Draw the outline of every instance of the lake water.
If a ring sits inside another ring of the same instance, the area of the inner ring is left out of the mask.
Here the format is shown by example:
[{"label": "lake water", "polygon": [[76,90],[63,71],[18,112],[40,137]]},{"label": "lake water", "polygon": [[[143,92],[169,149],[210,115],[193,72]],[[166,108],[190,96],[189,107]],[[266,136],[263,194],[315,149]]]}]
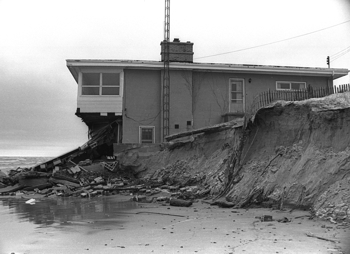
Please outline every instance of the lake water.
[{"label": "lake water", "polygon": [[37,165],[50,159],[50,157],[16,157],[4,156],[0,156],[0,170],[5,173],[12,169],[15,169],[19,167],[24,168],[29,168],[33,166]]},{"label": "lake water", "polygon": [[[19,253],[23,254],[38,253],[83,253],[85,248],[91,241],[84,242],[84,239],[88,239],[95,235],[94,240],[98,239],[104,241],[98,237],[100,232],[111,230],[122,230],[132,214],[131,210],[137,208],[137,203],[128,201],[129,197],[113,196],[107,196],[95,197],[90,199],[74,198],[50,198],[36,199],[35,205],[25,204],[29,197],[0,197],[0,253]],[[71,239],[78,239],[77,243],[72,242]]]},{"label": "lake water", "polygon": [[[90,236],[97,235],[102,231],[115,230],[121,230],[127,221],[130,214],[130,210],[137,208],[137,204],[130,201],[128,196],[103,196],[86,199],[70,197],[68,198],[57,197],[53,198],[37,198],[28,195],[26,196],[0,196],[0,254],[6,253],[19,253],[23,254],[38,253],[85,253],[91,244],[94,238]],[[7,172],[18,167],[30,167],[50,159],[41,157],[21,157],[17,158],[13,157],[0,157],[0,168],[3,172]],[[36,202],[32,205],[25,202],[31,198],[35,198]],[[86,243],[83,239],[90,239]]]}]

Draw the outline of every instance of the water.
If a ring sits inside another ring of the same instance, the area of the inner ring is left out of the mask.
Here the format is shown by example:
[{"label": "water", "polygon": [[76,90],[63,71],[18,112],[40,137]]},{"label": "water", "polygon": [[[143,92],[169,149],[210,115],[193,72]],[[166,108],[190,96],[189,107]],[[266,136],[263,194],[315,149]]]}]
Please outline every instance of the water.
[{"label": "water", "polygon": [[115,223],[122,217],[124,212],[136,207],[136,203],[123,200],[117,196],[109,196],[95,197],[90,199],[74,198],[75,197],[65,198],[60,197],[36,199],[38,201],[31,205],[24,202],[34,197],[30,196],[26,196],[22,197],[0,197],[0,213],[5,213],[16,214],[18,222],[28,221],[40,227],[45,227],[50,226],[54,227],[68,225],[84,225],[88,226],[94,223],[100,223],[103,221],[107,221]]},{"label": "water", "polygon": [[[22,196],[0,196],[0,254],[7,253],[78,253],[84,249],[87,244],[84,240],[87,235],[99,235],[101,231],[112,230],[119,230],[123,229],[123,225],[128,222],[133,213],[130,211],[137,208],[137,204],[130,201],[128,196],[103,196],[86,199],[73,197],[65,198],[61,197],[47,198],[38,197],[30,195]],[[19,167],[31,167],[51,159],[42,157],[0,157],[0,170],[6,173],[10,170]],[[25,202],[32,198],[36,199],[35,204],[31,205]],[[76,246],[79,246],[79,251],[73,246],[72,239],[77,239]],[[56,246],[54,250],[52,246]]]},{"label": "water", "polygon": [[100,243],[104,241],[106,237],[111,237],[106,232],[113,232],[114,239],[118,234],[130,220],[135,213],[130,210],[137,209],[137,203],[129,201],[129,197],[115,196],[107,196],[95,197],[90,199],[74,198],[70,197],[65,199],[61,197],[36,199],[35,204],[31,205],[25,203],[30,197],[0,197],[0,253],[19,253],[23,254],[38,253],[84,253],[86,246],[94,247],[93,241]]},{"label": "water", "polygon": [[16,157],[0,156],[0,171],[7,173],[11,170],[19,167],[24,168],[29,168],[33,166],[37,165],[50,159],[52,158],[48,157]]}]

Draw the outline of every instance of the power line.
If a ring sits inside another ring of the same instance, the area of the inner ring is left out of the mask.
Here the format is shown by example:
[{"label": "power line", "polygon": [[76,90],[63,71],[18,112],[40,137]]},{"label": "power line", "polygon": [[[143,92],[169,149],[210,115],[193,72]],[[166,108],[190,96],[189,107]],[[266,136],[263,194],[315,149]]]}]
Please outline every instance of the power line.
[{"label": "power line", "polygon": [[331,58],[331,62],[333,62],[346,54],[350,52],[350,47],[347,51],[343,52],[344,53],[332,59]]},{"label": "power line", "polygon": [[347,47],[344,49],[343,49],[340,51],[330,56],[333,57],[337,55],[340,54],[344,51],[348,50],[350,47],[349,45],[348,47]]},{"label": "power line", "polygon": [[332,62],[341,57],[349,52],[350,52],[350,46],[348,46],[348,47],[330,56],[331,58],[331,60]]},{"label": "power line", "polygon": [[338,26],[346,23],[350,22],[350,20],[348,20],[343,22],[342,22],[328,27],[317,30],[303,34],[288,38],[272,42],[259,45],[241,49],[236,50],[217,54],[211,55],[195,58],[196,59],[201,59],[211,57],[228,54],[247,50],[265,46],[282,42],[293,39],[305,36],[322,31]]}]

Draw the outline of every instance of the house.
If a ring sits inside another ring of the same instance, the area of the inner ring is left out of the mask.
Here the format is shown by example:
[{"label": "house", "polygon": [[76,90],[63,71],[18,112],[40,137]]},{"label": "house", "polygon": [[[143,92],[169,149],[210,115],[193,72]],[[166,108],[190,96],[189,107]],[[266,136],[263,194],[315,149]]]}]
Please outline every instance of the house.
[{"label": "house", "polygon": [[[169,135],[189,130],[217,124],[236,116],[241,116],[248,111],[255,96],[266,90],[292,90],[305,89],[309,86],[316,87],[332,87],[335,79],[347,75],[350,70],[344,69],[275,66],[235,64],[193,63],[193,42],[181,42],[177,39],[169,43],[170,60],[169,127]],[[92,131],[96,130],[109,123],[114,122],[114,143],[159,143],[163,141],[163,100],[164,42],[161,42],[161,61],[121,60],[67,60],[67,66],[78,86],[77,106],[76,115],[81,118]]]}]

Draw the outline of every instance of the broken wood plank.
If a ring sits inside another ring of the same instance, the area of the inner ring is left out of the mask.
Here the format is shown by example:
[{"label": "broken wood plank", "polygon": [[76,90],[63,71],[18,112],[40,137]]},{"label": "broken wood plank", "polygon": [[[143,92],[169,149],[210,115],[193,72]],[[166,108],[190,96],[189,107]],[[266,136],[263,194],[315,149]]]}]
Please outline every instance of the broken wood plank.
[{"label": "broken wood plank", "polygon": [[60,184],[65,185],[67,186],[76,188],[81,187],[80,184],[75,183],[68,181],[59,179],[51,178],[50,177],[50,182],[52,182],[56,184]]},{"label": "broken wood plank", "polygon": [[54,185],[51,183],[43,183],[45,184],[41,184],[33,186],[28,186],[22,189],[25,191],[34,191],[36,189],[41,190],[49,188],[50,188]]},{"label": "broken wood plank", "polygon": [[312,237],[322,240],[329,241],[334,243],[338,243],[338,241],[322,237],[314,235],[313,233],[309,232],[310,233],[305,233],[308,237]]},{"label": "broken wood plank", "polygon": [[3,188],[0,189],[0,193],[15,192],[15,191],[23,189],[26,186],[19,185],[21,184],[17,184],[13,186],[10,186]]},{"label": "broken wood plank", "polygon": [[207,133],[225,130],[234,127],[239,127],[243,126],[243,120],[235,120],[229,122],[215,125],[198,129],[190,131],[184,132],[179,133],[167,136],[166,138],[165,136],[166,141],[169,141],[183,137],[189,136],[202,133]]},{"label": "broken wood plank", "polygon": [[73,165],[78,167],[83,171],[84,171],[85,173],[89,171],[87,170],[81,166],[75,163],[71,160],[67,161],[73,164]]},{"label": "broken wood plank", "polygon": [[23,186],[27,187],[31,187],[35,186],[44,185],[48,183],[49,178],[45,177],[39,177],[35,178],[23,178],[19,179],[18,183]]},{"label": "broken wood plank", "polygon": [[166,213],[154,212],[150,212],[144,211],[146,212],[138,212],[134,214],[141,214],[145,213],[150,214],[156,214],[170,216],[183,217],[187,217],[187,216],[172,214]]},{"label": "broken wood plank", "polygon": [[65,175],[56,173],[52,175],[52,178],[62,180],[68,181],[73,183],[80,184],[79,180],[76,180],[78,179]]}]

